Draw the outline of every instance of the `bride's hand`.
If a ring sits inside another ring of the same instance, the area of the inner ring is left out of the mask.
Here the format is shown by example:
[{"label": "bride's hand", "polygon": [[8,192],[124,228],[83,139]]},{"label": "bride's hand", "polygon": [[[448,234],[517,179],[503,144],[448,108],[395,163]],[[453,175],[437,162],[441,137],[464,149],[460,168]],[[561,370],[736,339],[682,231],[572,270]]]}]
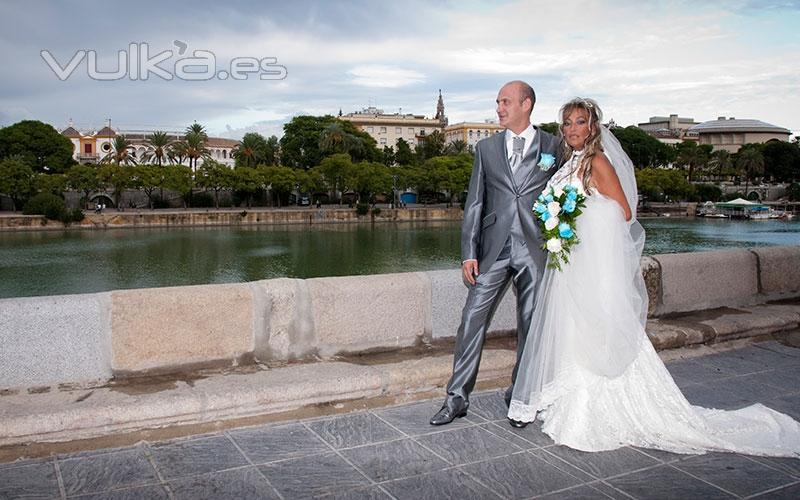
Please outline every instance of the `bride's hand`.
[{"label": "bride's hand", "polygon": [[476,282],[475,277],[479,275],[478,262],[479,261],[472,259],[463,262],[462,267],[462,272],[464,280],[470,284],[475,286]]}]

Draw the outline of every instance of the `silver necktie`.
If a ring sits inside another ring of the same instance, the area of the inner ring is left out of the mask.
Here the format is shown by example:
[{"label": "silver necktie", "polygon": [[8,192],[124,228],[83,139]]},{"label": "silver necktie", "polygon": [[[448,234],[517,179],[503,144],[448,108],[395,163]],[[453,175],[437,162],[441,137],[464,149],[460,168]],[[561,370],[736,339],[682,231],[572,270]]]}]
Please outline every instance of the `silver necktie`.
[{"label": "silver necktie", "polygon": [[522,162],[522,156],[524,148],[525,138],[517,136],[519,137],[513,137],[512,150],[512,155],[510,161],[512,171],[515,171]]}]

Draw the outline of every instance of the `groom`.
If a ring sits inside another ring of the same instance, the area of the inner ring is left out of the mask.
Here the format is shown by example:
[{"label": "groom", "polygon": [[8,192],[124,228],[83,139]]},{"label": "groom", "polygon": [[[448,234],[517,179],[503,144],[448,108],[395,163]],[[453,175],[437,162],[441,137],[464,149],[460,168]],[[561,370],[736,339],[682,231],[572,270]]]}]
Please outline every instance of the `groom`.
[{"label": "groom", "polygon": [[[510,403],[514,383],[531,321],[537,284],[546,264],[546,256],[541,247],[541,234],[531,210],[535,200],[557,168],[556,160],[559,141],[554,136],[531,125],[530,116],[535,103],[535,93],[528,83],[513,80],[501,88],[496,99],[499,122],[507,130],[477,142],[474,163],[465,206],[461,240],[462,268],[463,277],[469,289],[456,339],[453,374],[447,386],[447,397],[442,407],[430,420],[431,425],[443,425],[466,415],[469,404],[469,396],[475,385],[486,331],[493,314],[509,283],[513,282],[517,299],[517,361],[512,373],[512,383],[505,393],[506,406]],[[525,423],[512,421],[512,425],[524,428]]]}]

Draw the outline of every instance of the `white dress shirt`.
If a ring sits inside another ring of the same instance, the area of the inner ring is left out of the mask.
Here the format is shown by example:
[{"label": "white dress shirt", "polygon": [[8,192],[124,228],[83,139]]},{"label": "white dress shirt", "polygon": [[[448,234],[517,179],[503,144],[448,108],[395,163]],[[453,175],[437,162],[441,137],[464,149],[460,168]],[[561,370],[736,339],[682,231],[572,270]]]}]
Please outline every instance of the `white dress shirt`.
[{"label": "white dress shirt", "polygon": [[506,129],[505,133],[506,147],[509,161],[513,154],[513,141],[514,137],[523,137],[525,140],[522,157],[524,158],[533,142],[536,131],[530,123],[527,128],[523,130],[520,134],[514,134],[510,129]]}]

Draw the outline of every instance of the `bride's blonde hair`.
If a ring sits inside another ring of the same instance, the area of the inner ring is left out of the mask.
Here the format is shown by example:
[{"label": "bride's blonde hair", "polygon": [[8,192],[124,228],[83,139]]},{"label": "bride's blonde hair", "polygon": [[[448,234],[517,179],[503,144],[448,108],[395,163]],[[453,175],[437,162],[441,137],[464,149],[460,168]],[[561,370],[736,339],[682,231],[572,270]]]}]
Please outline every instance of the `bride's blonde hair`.
[{"label": "bride's blonde hair", "polygon": [[574,150],[567,142],[564,137],[563,129],[566,118],[575,110],[583,110],[588,114],[590,131],[585,143],[584,152],[577,168],[583,172],[583,183],[585,191],[588,193],[592,174],[591,169],[591,162],[598,152],[602,152],[600,127],[602,122],[602,112],[594,99],[576,97],[563,105],[560,109],[559,114],[559,135],[561,139],[562,154],[562,158],[571,158]]}]

